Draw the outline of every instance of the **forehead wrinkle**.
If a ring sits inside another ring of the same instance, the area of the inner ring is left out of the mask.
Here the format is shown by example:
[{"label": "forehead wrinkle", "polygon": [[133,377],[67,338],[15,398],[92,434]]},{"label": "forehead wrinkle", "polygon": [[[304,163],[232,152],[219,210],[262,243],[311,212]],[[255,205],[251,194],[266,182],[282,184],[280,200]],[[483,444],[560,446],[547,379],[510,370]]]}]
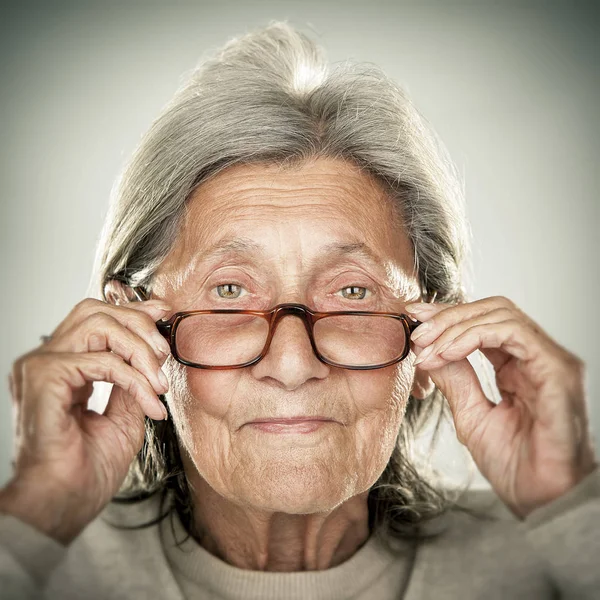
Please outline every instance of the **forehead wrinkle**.
[{"label": "forehead wrinkle", "polygon": [[[327,267],[336,260],[347,257],[355,257],[365,260],[385,273],[388,285],[397,297],[406,297],[414,291],[414,284],[404,270],[391,260],[384,260],[373,250],[367,245],[362,242],[330,242],[320,249],[318,255],[314,256],[309,263],[308,270],[315,271],[317,266]],[[203,254],[200,262],[207,261],[227,255],[242,255],[245,259],[248,254],[262,257],[266,255],[263,246],[250,238],[242,237],[225,237],[214,244]],[[304,261],[302,256],[299,256],[301,270],[304,270]],[[325,260],[322,255],[326,255]]]},{"label": "forehead wrinkle", "polygon": [[[206,208],[203,216],[205,220],[213,219],[218,220],[226,217],[232,221],[245,220],[251,221],[272,220],[276,222],[295,214],[310,216],[311,220],[321,220],[330,218],[339,219],[340,209],[355,212],[360,212],[363,220],[369,218],[373,210],[363,202],[357,205],[353,198],[348,198],[332,201],[332,197],[314,198],[312,202],[305,199],[301,201],[291,202],[275,198],[271,202],[261,196],[258,201],[254,201],[250,198],[245,198],[243,202],[236,202],[229,198],[220,199],[214,202],[212,206]],[[203,220],[200,216],[197,220]]]},{"label": "forehead wrinkle", "polygon": [[[284,185],[267,187],[263,185],[258,186],[248,182],[246,176],[242,182],[247,185],[241,186],[231,185],[232,181],[224,181],[219,187],[215,187],[210,190],[204,189],[203,195],[208,204],[213,204],[212,210],[224,211],[239,210],[246,208],[281,208],[286,210],[296,208],[305,209],[319,204],[323,208],[328,208],[326,203],[334,199],[345,205],[352,204],[352,208],[356,211],[356,200],[362,200],[358,205],[370,213],[369,206],[374,201],[381,202],[381,191],[376,189],[371,182],[348,182],[345,177],[338,176],[338,181],[334,183],[324,183],[321,179],[319,185],[307,186],[306,181],[311,176],[302,176],[302,185],[290,189],[289,185]],[[299,196],[303,196],[301,203],[290,204],[289,197]],[[287,198],[278,205],[277,200],[283,196]],[[244,206],[252,202],[252,207]]]},{"label": "forehead wrinkle", "polygon": [[240,173],[230,169],[226,178],[224,173],[220,180],[215,179],[205,182],[204,191],[220,193],[224,189],[227,194],[231,194],[257,191],[264,192],[277,192],[290,193],[321,189],[338,191],[363,193],[367,190],[381,193],[381,186],[370,177],[365,177],[365,173],[344,169],[335,169],[314,173],[305,170],[281,172],[268,172],[268,170],[243,169]]},{"label": "forehead wrinkle", "polygon": [[[393,204],[378,184],[370,178],[347,178],[337,173],[337,183],[323,182],[319,175],[313,176],[298,173],[298,177],[302,177],[303,186],[292,190],[284,188],[278,191],[276,196],[252,203],[252,197],[243,197],[244,192],[250,191],[253,197],[263,188],[273,195],[273,188],[264,187],[264,173],[260,176],[263,187],[248,185],[248,175],[238,173],[236,181],[230,186],[231,180],[223,179],[217,187],[215,179],[210,186],[204,186],[204,193],[192,194],[199,210],[187,203],[185,231],[180,249],[184,253],[198,254],[195,248],[208,244],[223,224],[223,219],[237,221],[257,221],[280,220],[279,211],[288,216],[296,211],[308,213],[312,221],[326,220],[332,216],[339,219],[339,204],[350,205],[354,213],[359,213],[355,221],[363,223],[359,233],[367,233],[370,241],[383,242],[397,259],[395,248],[399,249],[397,235],[402,233],[395,226]],[[359,187],[366,201],[356,203],[356,193],[347,199],[335,193],[336,202],[331,203],[331,198],[324,198],[317,194],[315,201],[310,202],[303,198],[301,203],[277,202],[277,196],[282,192],[287,195],[306,190],[314,191],[314,187],[306,187],[306,180],[318,180],[322,189],[331,189],[337,192],[349,190],[356,192]],[[258,246],[248,237],[219,250],[217,255],[222,255],[229,251],[249,254],[258,253]],[[397,268],[393,268],[377,257],[376,264],[386,271],[388,279],[395,282],[394,287],[399,290],[404,289]],[[218,242],[201,255],[217,251]],[[242,202],[250,201],[250,205],[239,204],[240,193]],[[375,231],[380,239],[374,238]],[[240,182],[242,189],[235,185]],[[221,194],[229,192],[229,197]],[[364,194],[365,189],[371,193]],[[366,255],[362,258],[371,258]]]}]

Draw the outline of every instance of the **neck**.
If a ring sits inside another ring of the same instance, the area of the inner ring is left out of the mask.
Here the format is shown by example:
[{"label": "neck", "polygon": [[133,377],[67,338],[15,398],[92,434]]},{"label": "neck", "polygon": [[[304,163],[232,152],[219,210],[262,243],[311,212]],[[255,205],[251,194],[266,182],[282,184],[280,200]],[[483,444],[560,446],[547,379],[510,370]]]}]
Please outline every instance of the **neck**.
[{"label": "neck", "polygon": [[188,480],[194,503],[192,536],[209,552],[227,563],[242,569],[285,572],[328,569],[346,561],[366,542],[369,536],[367,499],[368,491],[353,497],[329,512],[313,514],[292,514],[264,511],[234,503],[215,492],[197,472],[188,474]]}]

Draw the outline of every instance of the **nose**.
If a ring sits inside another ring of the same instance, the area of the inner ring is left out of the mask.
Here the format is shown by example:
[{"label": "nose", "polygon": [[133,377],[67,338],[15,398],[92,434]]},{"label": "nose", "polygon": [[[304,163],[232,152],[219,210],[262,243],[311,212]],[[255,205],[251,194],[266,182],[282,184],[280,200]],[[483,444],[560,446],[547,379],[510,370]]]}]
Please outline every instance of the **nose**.
[{"label": "nose", "polygon": [[263,359],[251,368],[253,377],[260,380],[270,380],[286,390],[293,391],[310,379],[324,379],[329,375],[330,367],[319,360],[314,353],[312,348],[307,330],[302,318],[296,315],[289,314],[282,317],[277,324],[267,353]]}]

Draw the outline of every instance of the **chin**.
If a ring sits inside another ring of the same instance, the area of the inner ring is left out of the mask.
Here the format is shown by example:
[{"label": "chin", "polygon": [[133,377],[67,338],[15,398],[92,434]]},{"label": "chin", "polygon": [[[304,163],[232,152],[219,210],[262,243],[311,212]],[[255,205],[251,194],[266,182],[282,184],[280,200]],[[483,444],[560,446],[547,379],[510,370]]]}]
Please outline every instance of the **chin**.
[{"label": "chin", "polygon": [[246,503],[256,509],[269,512],[302,515],[330,512],[348,499],[342,494],[334,494],[331,489],[321,489],[317,488],[305,489],[294,495],[292,490],[284,490],[283,486],[277,486],[271,491],[264,491],[258,495],[252,494],[246,497]]},{"label": "chin", "polygon": [[274,462],[262,468],[260,476],[251,479],[257,482],[258,486],[243,491],[240,495],[246,503],[262,510],[292,514],[307,514],[331,511],[356,493],[356,479],[344,480],[338,474],[348,472],[342,469],[335,476],[330,469],[314,463],[294,464],[283,462]]}]

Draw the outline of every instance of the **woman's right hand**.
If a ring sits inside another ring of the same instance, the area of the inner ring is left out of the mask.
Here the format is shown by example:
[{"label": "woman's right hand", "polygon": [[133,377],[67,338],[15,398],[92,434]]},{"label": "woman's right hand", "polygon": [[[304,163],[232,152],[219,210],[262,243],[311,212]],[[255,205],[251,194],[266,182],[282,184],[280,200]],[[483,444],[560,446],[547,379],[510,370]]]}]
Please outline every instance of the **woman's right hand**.
[{"label": "woman's right hand", "polygon": [[[169,345],[156,328],[155,322],[172,310],[163,302],[154,300],[117,306],[90,297],[78,303],[52,334],[50,341],[17,359],[9,377],[14,410],[15,440],[14,472],[11,480],[0,493],[0,512],[11,514],[32,525],[67,546],[102,510],[119,490],[133,459],[142,447],[145,429],[144,416],[163,420],[168,414],[156,395],[167,392],[168,384],[160,368],[170,352]],[[106,409],[102,415],[86,408],[95,381],[114,383]]]}]

